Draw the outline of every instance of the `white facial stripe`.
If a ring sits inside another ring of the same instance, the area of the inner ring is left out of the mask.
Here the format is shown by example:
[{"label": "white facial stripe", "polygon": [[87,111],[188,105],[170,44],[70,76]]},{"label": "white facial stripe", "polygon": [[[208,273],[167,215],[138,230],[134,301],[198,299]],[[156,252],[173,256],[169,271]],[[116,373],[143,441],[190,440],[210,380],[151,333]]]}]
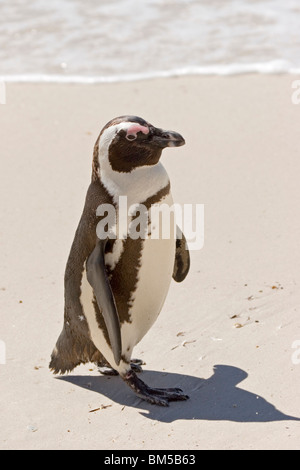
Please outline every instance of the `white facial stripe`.
[{"label": "white facial stripe", "polygon": [[[137,126],[144,129],[149,129],[139,125],[133,122],[124,122],[111,126],[104,130],[100,138],[99,143],[99,160],[100,164],[104,159],[108,159],[108,153],[109,147],[111,143],[116,135],[120,130],[125,130],[127,135],[133,135],[137,133],[137,132],[142,129],[136,130]],[[134,132],[131,132],[130,129],[133,129]],[[145,133],[147,132],[142,132]]]},{"label": "white facial stripe", "polygon": [[116,204],[121,196],[126,195],[128,198],[128,208],[133,204],[139,204],[145,201],[146,199],[165,187],[169,182],[169,178],[167,173],[160,161],[156,165],[144,167],[138,167],[127,173],[121,173],[112,169],[108,157],[109,147],[116,134],[122,129],[128,131],[134,126],[134,129],[139,124],[132,122],[123,122],[105,129],[100,138],[99,143],[99,178],[113,198]]}]

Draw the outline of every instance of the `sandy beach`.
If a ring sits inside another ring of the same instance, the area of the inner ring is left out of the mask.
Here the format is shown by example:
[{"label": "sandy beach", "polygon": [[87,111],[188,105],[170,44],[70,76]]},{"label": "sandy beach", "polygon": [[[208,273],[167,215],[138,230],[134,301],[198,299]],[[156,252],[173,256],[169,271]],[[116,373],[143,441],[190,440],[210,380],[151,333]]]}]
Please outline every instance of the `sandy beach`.
[{"label": "sandy beach", "polygon": [[[244,75],[225,77],[188,77],[102,85],[6,84],[6,105],[0,104],[1,200],[1,225],[0,338],[2,349],[0,360],[0,449],[184,449],[300,449],[300,269],[300,223],[298,206],[300,201],[300,153],[299,149],[300,105],[292,103],[292,82],[300,77],[289,75]],[[170,175],[174,200],[178,203],[205,204],[204,248],[191,252],[191,271],[183,284],[172,283],[165,305],[156,323],[134,351],[134,356],[145,360],[143,380],[155,387],[181,387],[190,397],[190,401],[173,403],[167,408],[156,407],[138,399],[120,378],[100,376],[94,363],[81,366],[68,375],[56,377],[48,369],[51,352],[63,323],[63,279],[65,266],[90,180],[93,145],[102,127],[112,118],[124,114],[139,115],[159,127],[179,131],[186,139],[186,147],[164,150],[162,161]]]}]

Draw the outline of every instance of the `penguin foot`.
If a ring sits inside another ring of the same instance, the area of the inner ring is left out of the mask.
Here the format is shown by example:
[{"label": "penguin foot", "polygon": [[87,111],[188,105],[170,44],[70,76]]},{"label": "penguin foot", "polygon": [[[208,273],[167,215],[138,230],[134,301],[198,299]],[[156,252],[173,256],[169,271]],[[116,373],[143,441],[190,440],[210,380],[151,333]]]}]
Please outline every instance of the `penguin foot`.
[{"label": "penguin foot", "polygon": [[111,376],[115,376],[119,375],[117,371],[109,366],[103,365],[98,365],[98,371],[103,375]]},{"label": "penguin foot", "polygon": [[131,369],[135,371],[136,373],[140,373],[143,372],[142,365],[145,365],[145,362],[143,360],[139,359],[131,359],[130,363]]},{"label": "penguin foot", "polygon": [[[107,363],[101,362],[103,363],[98,363],[98,371],[103,375],[114,376],[119,375],[117,371],[109,366]],[[143,370],[141,366],[145,364],[141,359],[131,359],[130,363],[131,369],[135,371],[137,373],[141,373]]]},{"label": "penguin foot", "polygon": [[158,388],[151,388],[135,375],[137,374],[131,369],[123,378],[123,379],[135,393],[138,396],[149,403],[158,405],[163,406],[169,406],[169,402],[174,401],[178,401],[187,400],[189,397],[183,393],[183,391],[179,388],[168,388],[164,389]]}]

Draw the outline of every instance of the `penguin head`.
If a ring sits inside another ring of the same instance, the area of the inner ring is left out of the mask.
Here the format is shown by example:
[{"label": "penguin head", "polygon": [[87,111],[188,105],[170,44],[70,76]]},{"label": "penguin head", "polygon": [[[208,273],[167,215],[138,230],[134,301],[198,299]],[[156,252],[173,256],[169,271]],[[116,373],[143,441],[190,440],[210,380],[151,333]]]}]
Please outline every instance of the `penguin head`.
[{"label": "penguin head", "polygon": [[121,116],[110,121],[104,126],[96,142],[94,149],[93,169],[97,174],[100,166],[108,164],[114,172],[125,173],[130,173],[136,168],[156,165],[159,161],[163,149],[167,147],[177,147],[185,144],[183,137],[176,132],[163,130],[154,126],[140,117],[134,116]]}]

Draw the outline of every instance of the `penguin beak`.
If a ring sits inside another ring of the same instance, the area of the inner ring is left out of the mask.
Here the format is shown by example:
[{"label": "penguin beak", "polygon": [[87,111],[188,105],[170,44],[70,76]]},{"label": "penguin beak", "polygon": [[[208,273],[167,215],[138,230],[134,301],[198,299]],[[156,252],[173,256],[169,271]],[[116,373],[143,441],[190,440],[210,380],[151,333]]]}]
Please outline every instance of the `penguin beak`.
[{"label": "penguin beak", "polygon": [[172,147],[177,147],[181,146],[185,144],[185,140],[184,139],[179,133],[172,131],[165,130],[157,128],[151,128],[150,131],[150,142],[157,146],[161,148]]}]

